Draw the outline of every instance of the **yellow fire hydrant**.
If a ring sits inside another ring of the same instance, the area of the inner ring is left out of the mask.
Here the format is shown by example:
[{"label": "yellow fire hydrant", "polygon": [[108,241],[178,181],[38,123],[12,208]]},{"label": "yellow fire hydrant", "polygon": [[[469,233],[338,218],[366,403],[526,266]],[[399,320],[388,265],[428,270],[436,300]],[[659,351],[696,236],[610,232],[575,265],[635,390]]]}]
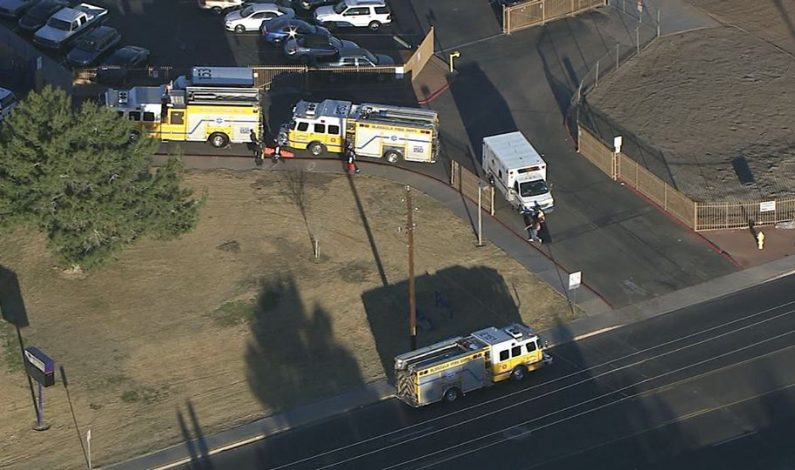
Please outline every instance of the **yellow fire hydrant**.
[{"label": "yellow fire hydrant", "polygon": [[759,231],[756,236],[758,248],[759,250],[763,250],[764,246],[764,242],[765,236],[763,232]]}]

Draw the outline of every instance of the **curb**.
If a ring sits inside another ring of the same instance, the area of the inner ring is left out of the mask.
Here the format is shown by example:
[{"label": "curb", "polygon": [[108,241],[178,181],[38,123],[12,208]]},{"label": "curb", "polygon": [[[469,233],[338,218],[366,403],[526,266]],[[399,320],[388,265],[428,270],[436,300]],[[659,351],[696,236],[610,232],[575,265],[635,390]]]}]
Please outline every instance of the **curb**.
[{"label": "curb", "polygon": [[427,105],[433,101],[440,96],[450,88],[450,83],[448,82],[440,88],[430,94],[426,98],[419,100],[418,98],[418,105]]},{"label": "curb", "polygon": [[[155,470],[165,470],[195,462],[217,454],[259,441],[294,428],[320,421],[348,412],[354,409],[373,404],[394,397],[394,388],[383,378],[342,394],[268,416],[257,420],[210,436],[187,440],[169,447],[120,462],[101,467],[102,469],[129,470],[145,468]],[[193,449],[207,449],[198,456]]]}]

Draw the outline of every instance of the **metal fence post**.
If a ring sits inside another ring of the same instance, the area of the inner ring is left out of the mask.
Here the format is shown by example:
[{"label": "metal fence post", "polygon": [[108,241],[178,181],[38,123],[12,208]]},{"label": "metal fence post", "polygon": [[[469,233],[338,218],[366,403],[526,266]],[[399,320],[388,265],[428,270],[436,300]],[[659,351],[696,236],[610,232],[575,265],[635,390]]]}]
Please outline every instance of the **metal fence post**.
[{"label": "metal fence post", "polygon": [[660,9],[658,9],[657,12],[657,37],[661,36],[660,35],[661,26],[660,23]]},{"label": "metal fence post", "polygon": [[617,44],[616,47],[616,70],[620,69],[619,68],[620,54],[620,44]]},{"label": "metal fence post", "polygon": [[639,31],[640,27],[639,26],[636,30],[636,41],[637,53],[639,56],[640,50],[639,35]]},{"label": "metal fence post", "polygon": [[598,87],[599,73],[599,67],[600,63],[597,59],[596,65],[595,76],[595,87]]}]

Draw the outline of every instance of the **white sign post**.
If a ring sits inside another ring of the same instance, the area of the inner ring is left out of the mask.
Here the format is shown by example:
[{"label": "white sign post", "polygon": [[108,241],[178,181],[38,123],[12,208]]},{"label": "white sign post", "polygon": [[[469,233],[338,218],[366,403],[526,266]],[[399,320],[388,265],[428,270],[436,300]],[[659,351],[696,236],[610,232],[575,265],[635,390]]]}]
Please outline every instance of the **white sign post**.
[{"label": "white sign post", "polygon": [[614,139],[614,153],[618,154],[619,153],[621,152],[621,148],[622,146],[623,140],[622,136],[615,136]]},{"label": "white sign post", "polygon": [[[581,271],[569,273],[568,289],[571,293],[570,300],[571,303],[576,305],[576,290],[581,286],[582,272]],[[573,306],[572,304],[572,310]]]},{"label": "white sign post", "polygon": [[92,470],[91,449],[91,431],[89,428],[86,434],[87,452],[87,453],[88,464],[89,470]]}]

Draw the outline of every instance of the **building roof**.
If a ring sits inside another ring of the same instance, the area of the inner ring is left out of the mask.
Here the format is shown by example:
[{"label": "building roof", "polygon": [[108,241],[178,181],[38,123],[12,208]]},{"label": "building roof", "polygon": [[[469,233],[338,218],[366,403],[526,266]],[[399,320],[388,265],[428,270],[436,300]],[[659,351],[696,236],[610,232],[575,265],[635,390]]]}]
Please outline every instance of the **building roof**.
[{"label": "building roof", "polygon": [[504,134],[486,137],[483,140],[484,145],[488,145],[493,151],[508,168],[520,168],[535,165],[544,164],[543,160],[538,152],[529,142],[521,132],[516,131]]}]

